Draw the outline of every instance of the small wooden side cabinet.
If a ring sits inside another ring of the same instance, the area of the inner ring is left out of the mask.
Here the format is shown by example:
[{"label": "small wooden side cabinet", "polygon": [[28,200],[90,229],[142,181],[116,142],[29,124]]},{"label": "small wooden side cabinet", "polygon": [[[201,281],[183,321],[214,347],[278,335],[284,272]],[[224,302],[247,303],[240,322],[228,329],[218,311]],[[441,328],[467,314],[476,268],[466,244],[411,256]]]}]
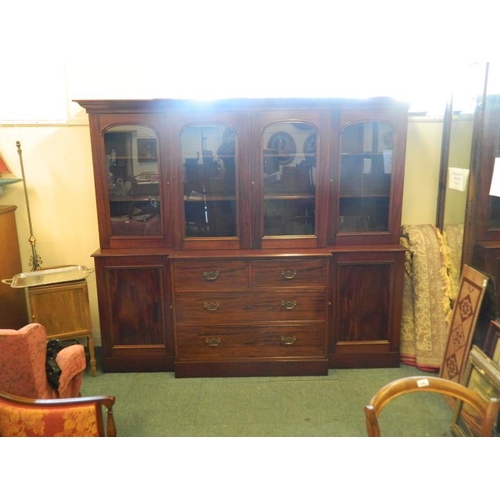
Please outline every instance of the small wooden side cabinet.
[{"label": "small wooden side cabinet", "polygon": [[85,280],[74,281],[48,285],[28,287],[28,295],[32,321],[42,324],[47,330],[48,338],[57,338],[61,340],[86,337],[92,376],[96,376],[96,369],[95,350],[93,338],[87,284]]}]

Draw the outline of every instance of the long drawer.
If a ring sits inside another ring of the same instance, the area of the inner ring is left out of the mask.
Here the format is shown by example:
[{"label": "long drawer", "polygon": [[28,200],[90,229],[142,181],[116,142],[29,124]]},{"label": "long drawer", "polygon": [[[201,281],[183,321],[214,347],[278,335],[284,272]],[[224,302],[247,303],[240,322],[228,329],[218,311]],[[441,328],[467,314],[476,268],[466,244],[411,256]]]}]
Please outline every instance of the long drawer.
[{"label": "long drawer", "polygon": [[275,325],[238,327],[230,326],[210,326],[186,325],[178,326],[176,340],[177,360],[181,361],[190,360],[205,360],[209,361],[229,359],[264,358],[325,357],[325,322],[317,322],[292,325]]},{"label": "long drawer", "polygon": [[325,320],[327,308],[326,300],[324,292],[317,292],[289,290],[281,290],[276,292],[248,293],[233,294],[228,292],[208,293],[176,294],[176,324],[189,323],[211,324],[260,322],[273,321],[296,321]]}]

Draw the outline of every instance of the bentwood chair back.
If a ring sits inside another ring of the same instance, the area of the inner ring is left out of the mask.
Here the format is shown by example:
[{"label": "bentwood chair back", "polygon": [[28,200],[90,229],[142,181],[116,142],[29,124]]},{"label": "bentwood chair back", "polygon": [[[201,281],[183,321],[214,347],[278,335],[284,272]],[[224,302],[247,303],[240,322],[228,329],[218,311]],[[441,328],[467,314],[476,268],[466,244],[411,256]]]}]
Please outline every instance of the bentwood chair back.
[{"label": "bentwood chair back", "polygon": [[493,398],[488,401],[483,400],[481,396],[467,387],[450,380],[437,377],[412,376],[398,379],[391,382],[379,389],[365,408],[367,435],[371,437],[380,437],[381,433],[379,421],[380,414],[385,406],[394,399],[405,394],[421,392],[435,393],[455,398],[469,405],[474,409],[478,416],[476,429],[478,436],[487,437],[492,436],[492,430],[496,422],[500,401]]}]

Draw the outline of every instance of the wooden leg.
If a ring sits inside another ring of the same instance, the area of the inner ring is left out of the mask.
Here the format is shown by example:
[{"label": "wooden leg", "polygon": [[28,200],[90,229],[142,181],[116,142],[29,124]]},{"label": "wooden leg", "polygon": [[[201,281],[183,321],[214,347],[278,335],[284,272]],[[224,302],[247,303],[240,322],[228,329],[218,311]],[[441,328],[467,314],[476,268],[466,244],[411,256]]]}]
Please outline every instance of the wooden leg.
[{"label": "wooden leg", "polygon": [[91,371],[92,376],[96,376],[97,370],[95,356],[95,348],[92,334],[89,334],[87,337],[88,348],[89,352]]}]

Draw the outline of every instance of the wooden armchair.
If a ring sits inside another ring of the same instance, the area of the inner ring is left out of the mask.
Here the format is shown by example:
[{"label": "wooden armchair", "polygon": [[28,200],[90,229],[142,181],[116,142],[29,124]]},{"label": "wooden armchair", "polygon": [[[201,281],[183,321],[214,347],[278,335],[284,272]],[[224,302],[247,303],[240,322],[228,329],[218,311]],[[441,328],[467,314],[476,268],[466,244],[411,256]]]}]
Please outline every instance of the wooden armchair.
[{"label": "wooden armchair", "polygon": [[[116,398],[109,396],[101,396],[55,399],[35,399],[19,397],[0,392],[0,437],[116,437],[116,429],[112,409]],[[106,430],[104,427],[103,408],[105,409],[107,416]]]},{"label": "wooden armchair", "polygon": [[63,349],[56,355],[56,361],[62,372],[59,379],[59,388],[55,389],[49,385],[46,372],[47,334],[45,328],[37,323],[32,323],[18,330],[0,329],[0,391],[18,396],[36,399],[70,398],[79,396],[86,364],[85,354],[83,345],[76,344]]},{"label": "wooden armchair", "polygon": [[397,397],[405,394],[417,392],[427,392],[436,393],[458,399],[470,405],[478,414],[477,430],[480,437],[490,437],[498,415],[500,401],[492,398],[488,401],[483,400],[476,392],[456,382],[438,377],[413,376],[398,379],[391,382],[380,389],[372,398],[370,402],[365,408],[367,435],[371,437],[381,437],[378,418],[383,408],[391,401]]}]

